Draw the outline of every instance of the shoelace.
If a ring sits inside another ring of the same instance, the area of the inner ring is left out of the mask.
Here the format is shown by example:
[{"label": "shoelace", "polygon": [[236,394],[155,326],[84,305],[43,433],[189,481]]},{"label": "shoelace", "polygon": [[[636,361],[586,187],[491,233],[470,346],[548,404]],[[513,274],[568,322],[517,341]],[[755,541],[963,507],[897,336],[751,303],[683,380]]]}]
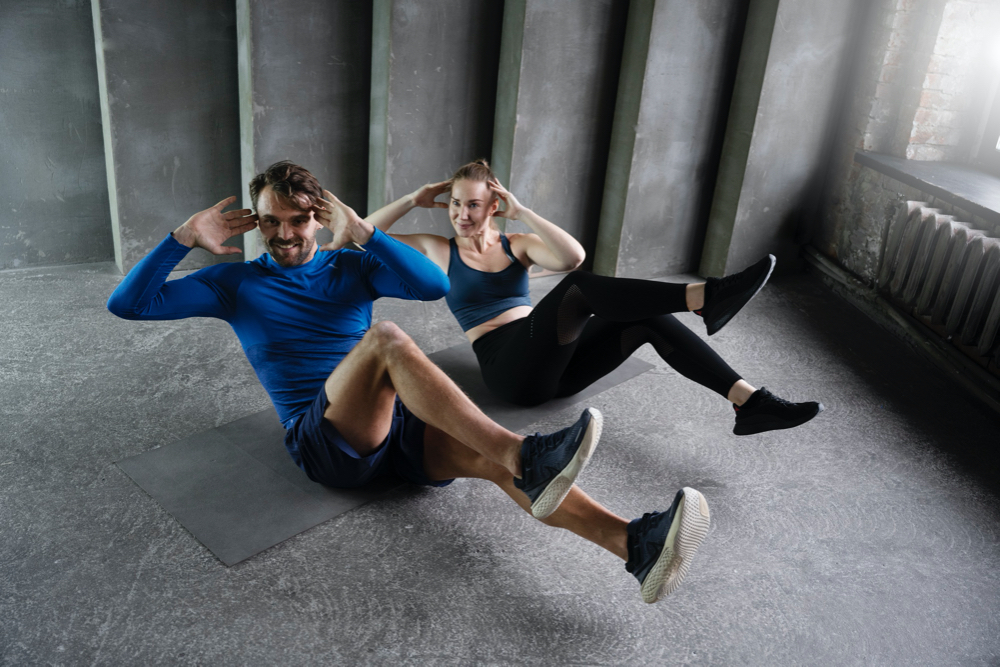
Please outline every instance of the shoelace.
[{"label": "shoelace", "polygon": [[773,404],[777,404],[784,407],[793,407],[796,405],[795,403],[782,398],[769,392],[761,396],[769,402]]},{"label": "shoelace", "polygon": [[[743,278],[743,272],[733,274],[717,279],[713,287],[713,293],[716,293],[729,287]],[[707,293],[706,295],[706,301],[707,299]]]}]

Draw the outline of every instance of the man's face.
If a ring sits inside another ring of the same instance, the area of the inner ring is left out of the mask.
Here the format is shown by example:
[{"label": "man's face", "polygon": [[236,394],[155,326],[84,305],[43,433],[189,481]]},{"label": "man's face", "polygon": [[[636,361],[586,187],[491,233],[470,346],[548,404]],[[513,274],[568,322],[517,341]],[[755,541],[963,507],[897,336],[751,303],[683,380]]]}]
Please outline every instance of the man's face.
[{"label": "man's face", "polygon": [[276,263],[283,267],[293,267],[309,262],[315,254],[317,246],[314,234],[323,226],[315,219],[313,211],[301,209],[293,200],[281,196],[274,192],[270,186],[266,186],[259,194],[257,204],[257,211],[259,218],[259,228],[267,250]]}]

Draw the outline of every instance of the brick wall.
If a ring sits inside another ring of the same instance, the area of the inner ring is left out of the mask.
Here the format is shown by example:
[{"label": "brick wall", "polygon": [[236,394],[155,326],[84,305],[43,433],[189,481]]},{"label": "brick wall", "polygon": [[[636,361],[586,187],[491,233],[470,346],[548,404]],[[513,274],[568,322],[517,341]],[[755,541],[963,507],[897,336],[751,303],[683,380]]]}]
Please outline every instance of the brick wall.
[{"label": "brick wall", "polygon": [[996,0],[950,0],[945,6],[936,34],[929,61],[919,89],[919,96],[906,143],[905,158],[920,160],[951,161],[968,159],[977,132],[979,117],[986,102],[983,93],[988,87],[988,68],[983,66],[988,44],[1000,36],[982,27],[996,24],[1000,3]]},{"label": "brick wall", "polygon": [[[810,243],[846,269],[869,282],[874,280],[878,269],[885,229],[899,202],[909,198],[930,201],[930,197],[854,162],[854,155],[857,150],[872,151],[911,159],[965,161],[969,156],[978,131],[979,116],[985,107],[988,69],[983,64],[989,44],[1000,36],[1000,0],[872,0],[858,43],[849,90],[850,97],[843,110],[835,140],[821,221]],[[972,222],[972,215],[959,218]]]}]

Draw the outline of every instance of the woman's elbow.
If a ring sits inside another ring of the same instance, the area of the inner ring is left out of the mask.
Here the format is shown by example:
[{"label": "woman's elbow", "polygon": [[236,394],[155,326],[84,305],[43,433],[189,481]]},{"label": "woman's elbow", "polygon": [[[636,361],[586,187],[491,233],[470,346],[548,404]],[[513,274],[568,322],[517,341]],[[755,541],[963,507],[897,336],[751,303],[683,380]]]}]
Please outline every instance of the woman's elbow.
[{"label": "woman's elbow", "polygon": [[582,265],[586,258],[586,253],[582,247],[578,251],[572,254],[566,261],[565,271],[572,271],[577,269]]}]

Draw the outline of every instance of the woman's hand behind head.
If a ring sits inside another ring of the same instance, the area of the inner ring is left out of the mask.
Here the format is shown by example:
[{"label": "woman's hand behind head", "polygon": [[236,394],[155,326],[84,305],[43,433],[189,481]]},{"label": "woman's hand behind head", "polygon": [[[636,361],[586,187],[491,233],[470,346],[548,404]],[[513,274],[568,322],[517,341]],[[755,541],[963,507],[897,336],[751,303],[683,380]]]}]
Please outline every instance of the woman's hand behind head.
[{"label": "woman's hand behind head", "polygon": [[435,201],[437,196],[451,191],[452,180],[450,180],[425,185],[420,188],[411,195],[414,206],[425,208],[448,208],[448,204],[444,202]]}]

